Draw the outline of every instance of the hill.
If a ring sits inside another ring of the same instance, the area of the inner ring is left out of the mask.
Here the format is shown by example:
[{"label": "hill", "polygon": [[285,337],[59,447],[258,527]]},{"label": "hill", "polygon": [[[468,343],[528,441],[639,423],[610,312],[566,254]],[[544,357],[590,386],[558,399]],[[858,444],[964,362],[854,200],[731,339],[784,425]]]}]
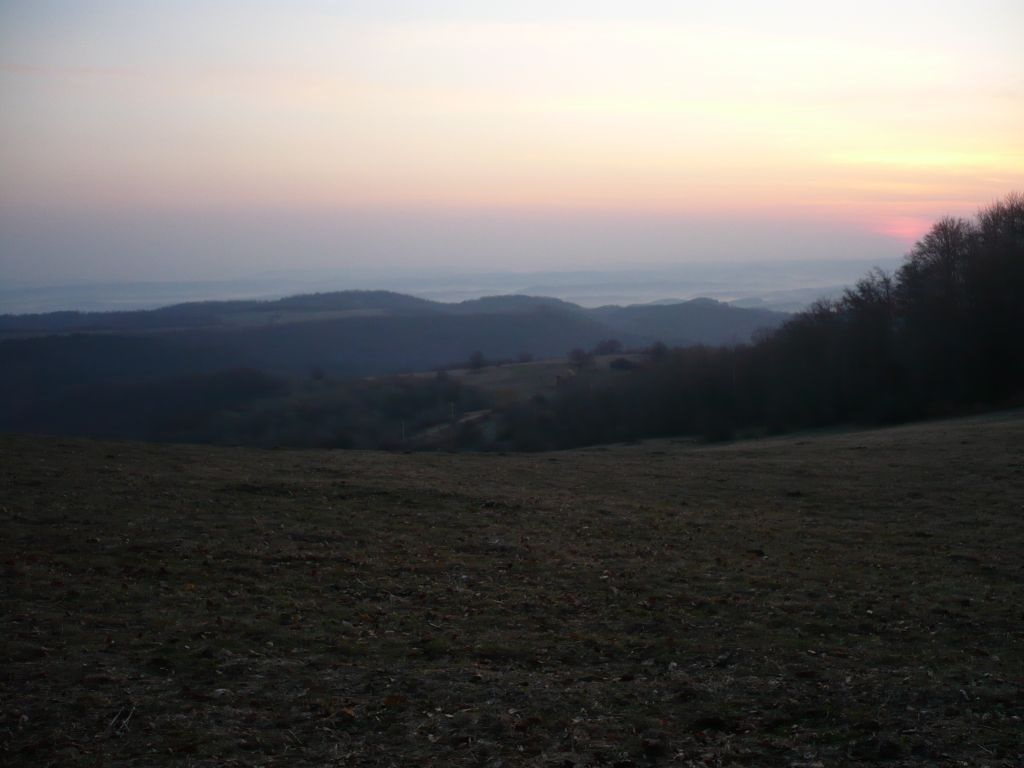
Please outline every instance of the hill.
[{"label": "hill", "polygon": [[0,747],[9,763],[71,766],[316,764],[401,765],[960,765],[1017,766],[1024,760],[1021,613],[1024,416],[1019,413],[885,430],[744,442],[709,448],[668,441],[539,455],[450,455],[264,451],[0,436],[4,581],[0,618],[6,664],[0,682]]},{"label": "hill", "polygon": [[[370,321],[388,318],[425,319],[439,316],[505,318],[535,315],[557,318],[585,345],[595,333],[618,337],[630,344],[714,344],[748,340],[757,330],[778,327],[788,315],[760,309],[742,309],[706,298],[660,305],[608,306],[590,310],[555,298],[519,295],[494,296],[454,303],[436,302],[386,291],[346,291],[301,295],[266,301],[248,300],[192,302],[157,309],[117,312],[66,312],[0,316],[0,339],[71,333],[131,333],[189,331],[264,331],[271,327],[352,320]],[[523,334],[518,339],[524,344],[536,346],[539,340]],[[322,326],[302,330],[312,333],[322,333]]]},{"label": "hill", "polygon": [[[588,349],[609,338],[637,348],[659,340],[669,343],[697,342],[713,344],[748,336],[758,328],[776,326],[787,316],[755,310],[739,310],[706,300],[665,307],[654,318],[646,307],[588,310],[556,299],[503,295],[448,305],[384,291],[349,291],[299,296],[273,301],[198,302],[145,311],[98,313],[71,312],[0,317],[0,430],[41,431],[99,436],[146,437],[145,429],[123,431],[117,401],[134,404],[148,412],[160,411],[164,404],[156,395],[175,388],[209,389],[202,377],[225,377],[229,372],[244,370],[291,380],[328,376],[352,378],[431,370],[462,365],[475,353],[488,361],[563,357],[574,348]],[[247,398],[241,396],[234,406],[241,407]]]},{"label": "hill", "polygon": [[624,334],[637,334],[658,339],[677,346],[698,344],[715,345],[735,344],[750,341],[758,332],[776,328],[785,316],[773,311],[751,308],[745,309],[706,298],[700,298],[684,302],[651,305],[617,306],[602,307],[593,311],[593,315]]},{"label": "hill", "polygon": [[10,335],[36,335],[45,333],[98,332],[141,332],[158,330],[217,329],[262,326],[334,318],[428,313],[438,308],[438,303],[386,291],[346,291],[340,292],[297,295],[275,300],[236,300],[189,302],[148,310],[97,312],[64,311],[60,312],[0,316],[0,332]]}]

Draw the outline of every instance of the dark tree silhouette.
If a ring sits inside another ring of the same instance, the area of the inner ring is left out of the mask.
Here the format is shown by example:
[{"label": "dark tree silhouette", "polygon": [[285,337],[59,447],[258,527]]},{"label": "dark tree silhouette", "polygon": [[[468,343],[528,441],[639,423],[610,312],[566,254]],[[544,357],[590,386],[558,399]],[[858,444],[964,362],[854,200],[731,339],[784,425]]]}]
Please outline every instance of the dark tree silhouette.
[{"label": "dark tree silhouette", "polygon": [[667,434],[698,434],[717,439],[739,431],[753,434],[844,423],[880,423],[1024,402],[1024,195],[1015,193],[981,211],[974,221],[947,217],[940,220],[916,243],[895,275],[874,269],[836,300],[816,303],[752,345],[726,349],[652,347],[646,363],[602,388],[579,382],[563,390],[537,414],[514,413],[509,420],[508,438],[515,443],[516,423],[528,424],[531,446],[555,447]]}]

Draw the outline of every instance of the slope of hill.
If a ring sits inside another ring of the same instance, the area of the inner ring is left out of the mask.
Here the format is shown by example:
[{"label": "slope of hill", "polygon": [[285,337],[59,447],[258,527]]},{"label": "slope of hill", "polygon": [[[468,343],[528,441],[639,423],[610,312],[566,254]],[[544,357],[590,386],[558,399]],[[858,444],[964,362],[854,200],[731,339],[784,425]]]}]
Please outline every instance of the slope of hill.
[{"label": "slope of hill", "polygon": [[270,301],[211,301],[180,304],[153,310],[117,312],[58,312],[49,314],[0,316],[0,337],[79,332],[148,332],[152,331],[246,329],[329,320],[448,315],[461,316],[502,316],[543,313],[587,319],[603,326],[606,334],[620,334],[644,344],[657,340],[670,344],[697,343],[714,344],[748,340],[756,330],[779,326],[787,315],[760,309],[741,309],[709,299],[697,299],[663,305],[609,306],[591,310],[554,298],[519,295],[494,296],[454,303],[435,302],[386,291],[347,291],[330,293],[301,295]]},{"label": "slope of hill", "polygon": [[592,311],[593,315],[625,334],[636,334],[659,339],[666,343],[679,346],[690,344],[717,345],[748,342],[758,331],[776,328],[786,316],[777,312],[761,309],[744,309],[710,299],[702,298],[685,302],[668,304],[602,307]]},{"label": "slope of hill", "polygon": [[533,456],[402,455],[353,452],[272,452],[0,436],[4,580],[0,608],[5,664],[0,683],[0,748],[10,764],[35,765],[614,765],[1020,765],[1024,759],[1020,582],[1024,532],[1024,417],[1017,415],[699,448],[669,441]]},{"label": "slope of hill", "polygon": [[297,295],[275,300],[237,300],[192,302],[172,305],[156,309],[113,312],[60,312],[37,314],[0,316],[0,333],[24,334],[83,332],[137,332],[202,328],[213,329],[247,326],[262,326],[348,316],[421,314],[439,311],[445,305],[388,291],[345,291],[340,292]]},{"label": "slope of hill", "polygon": [[501,314],[530,312],[547,310],[584,315],[589,315],[593,313],[573,303],[554,298],[539,296],[519,295],[508,295],[492,296],[468,300],[453,304],[444,305],[448,311],[464,314],[497,313]]},{"label": "slope of hill", "polygon": [[[65,313],[0,317],[0,418],[0,430],[65,430],[60,424],[98,418],[100,413],[81,413],[133,385],[160,379],[209,375],[235,369],[250,369],[274,376],[305,378],[312,374],[339,377],[376,376],[457,366],[477,352],[489,360],[563,356],[573,348],[588,348],[613,337],[628,346],[645,346],[654,342],[715,344],[748,337],[756,328],[777,325],[787,316],[754,310],[738,310],[710,301],[696,301],[657,309],[628,307],[589,310],[551,298],[503,295],[449,305],[383,291],[352,291],[299,296],[273,301],[231,301],[184,304],[148,311],[101,313]],[[145,389],[134,385],[136,395],[143,398]]]}]

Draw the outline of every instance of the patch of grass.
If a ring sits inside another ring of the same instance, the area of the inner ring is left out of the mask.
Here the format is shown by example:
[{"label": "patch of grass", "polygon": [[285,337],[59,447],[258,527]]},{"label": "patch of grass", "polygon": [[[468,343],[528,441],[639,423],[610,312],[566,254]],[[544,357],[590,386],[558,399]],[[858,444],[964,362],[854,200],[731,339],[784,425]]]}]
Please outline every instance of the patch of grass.
[{"label": "patch of grass", "polygon": [[1024,456],[1024,421],[1019,416],[703,447],[671,440],[537,456],[410,455],[234,450],[0,436],[0,624],[5,664],[0,683],[0,748],[4,764],[21,765],[663,765],[1019,765],[1024,762],[1020,591],[1024,474],[1006,471]]}]

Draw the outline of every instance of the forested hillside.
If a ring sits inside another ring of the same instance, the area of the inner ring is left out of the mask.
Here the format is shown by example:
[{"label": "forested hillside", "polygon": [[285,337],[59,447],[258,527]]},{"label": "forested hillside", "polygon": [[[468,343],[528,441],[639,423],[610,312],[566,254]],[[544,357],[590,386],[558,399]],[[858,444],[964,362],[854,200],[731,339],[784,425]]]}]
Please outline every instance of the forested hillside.
[{"label": "forested hillside", "polygon": [[[634,307],[587,310],[566,302],[539,297],[504,296],[447,305],[383,291],[352,291],[292,297],[276,301],[240,301],[185,304],[154,311],[10,316],[0,318],[0,369],[0,429],[148,439],[226,440],[287,440],[291,444],[386,446],[401,433],[401,421],[423,422],[422,409],[407,407],[407,395],[415,402],[432,399],[408,381],[391,389],[405,394],[380,398],[360,378],[536,358],[563,358],[573,349],[588,349],[612,339],[618,346],[643,347],[660,340],[667,344],[716,343],[748,339],[756,332],[779,325],[788,316],[760,310],[746,310],[707,300],[654,308]],[[356,427],[345,414],[362,408],[370,415]],[[271,407],[252,403],[276,397]],[[320,382],[310,394],[309,381]],[[461,402],[462,394],[445,402]]]},{"label": "forested hillside", "polygon": [[1024,195],[1012,194],[980,212],[975,220],[941,219],[914,247],[895,275],[874,270],[836,301],[821,301],[756,343],[730,348],[699,347],[666,351],[626,377],[597,388],[584,381],[562,388],[556,397],[511,408],[504,419],[506,444],[526,448],[561,447],[661,435],[693,434],[712,439],[851,423],[886,423],[1024,403]]}]

